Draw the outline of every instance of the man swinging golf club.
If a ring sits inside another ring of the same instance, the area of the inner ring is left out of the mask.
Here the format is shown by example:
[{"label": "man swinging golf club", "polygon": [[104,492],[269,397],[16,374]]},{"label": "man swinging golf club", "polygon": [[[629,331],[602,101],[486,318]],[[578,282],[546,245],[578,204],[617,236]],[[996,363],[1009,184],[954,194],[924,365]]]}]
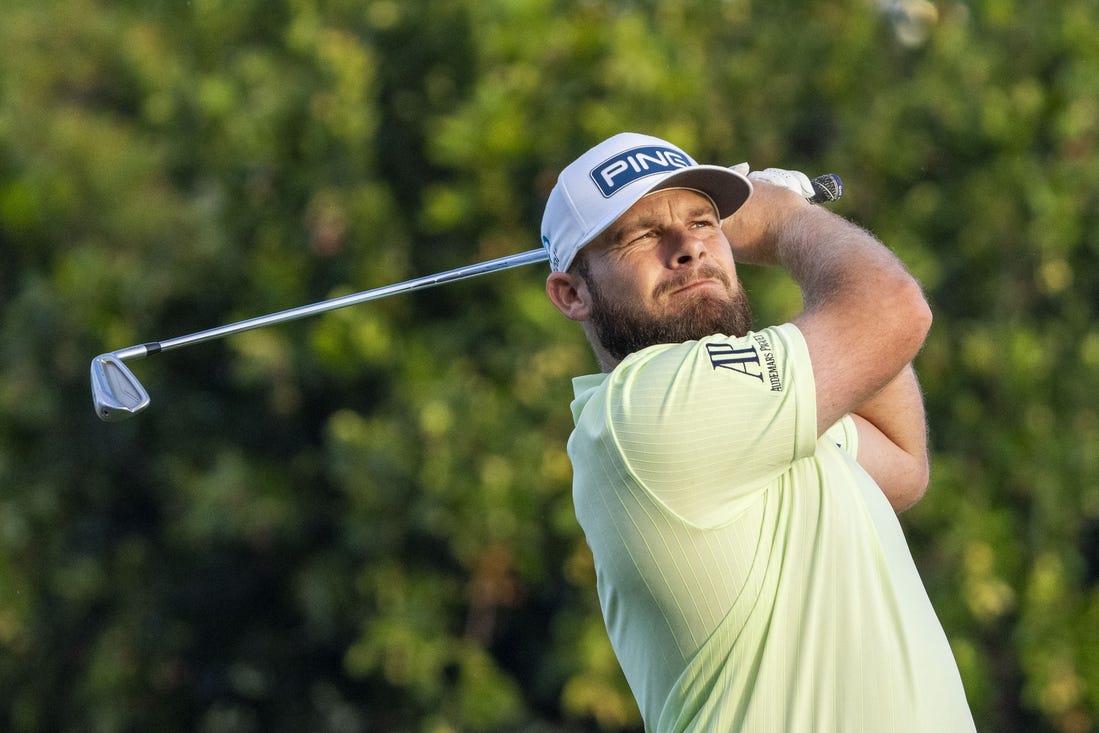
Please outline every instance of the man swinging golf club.
[{"label": "man swinging golf club", "polygon": [[[912,363],[929,330],[932,316],[919,286],[899,260],[866,231],[806,200],[812,190],[803,174],[770,169],[758,174],[695,163],[684,151],[661,139],[625,132],[597,145],[563,170],[545,208],[541,236],[551,264],[546,293],[562,314],[581,323],[603,372],[574,379],[574,431],[569,441],[576,513],[595,558],[600,602],[612,644],[650,731],[853,732],[972,731],[974,726],[952,653],[911,557],[895,513],[919,500],[928,482],[926,420]],[[789,323],[753,331],[747,296],[736,275],[739,264],[781,266],[801,288],[805,309]]]}]

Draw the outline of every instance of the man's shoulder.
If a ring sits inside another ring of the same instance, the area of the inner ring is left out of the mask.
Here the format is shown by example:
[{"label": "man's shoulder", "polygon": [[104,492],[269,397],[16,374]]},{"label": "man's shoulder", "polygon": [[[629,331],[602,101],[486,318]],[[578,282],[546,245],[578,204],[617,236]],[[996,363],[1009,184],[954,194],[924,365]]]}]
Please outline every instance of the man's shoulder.
[{"label": "man's shoulder", "polygon": [[673,344],[654,345],[630,355],[611,372],[604,383],[609,388],[627,388],[641,381],[647,382],[651,380],[667,384],[698,371],[723,373],[732,372],[747,376],[774,387],[780,370],[778,365],[792,360],[795,365],[809,361],[804,339],[795,324],[787,323],[736,336],[717,334],[699,340]]}]

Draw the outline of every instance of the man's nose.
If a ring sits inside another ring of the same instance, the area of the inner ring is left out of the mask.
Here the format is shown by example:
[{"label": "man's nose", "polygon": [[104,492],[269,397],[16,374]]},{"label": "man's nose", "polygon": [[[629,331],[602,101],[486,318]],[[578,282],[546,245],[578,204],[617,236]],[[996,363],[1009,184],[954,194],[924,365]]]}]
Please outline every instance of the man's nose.
[{"label": "man's nose", "polygon": [[706,251],[704,242],[697,234],[687,227],[676,227],[671,234],[671,263],[677,266],[687,265],[704,257]]}]

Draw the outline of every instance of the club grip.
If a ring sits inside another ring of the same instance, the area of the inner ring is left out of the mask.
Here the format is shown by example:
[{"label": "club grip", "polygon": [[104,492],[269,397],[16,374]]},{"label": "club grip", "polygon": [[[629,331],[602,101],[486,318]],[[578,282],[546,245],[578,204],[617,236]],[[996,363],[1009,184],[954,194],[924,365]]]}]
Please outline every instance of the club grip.
[{"label": "club grip", "polygon": [[841,198],[843,194],[843,183],[840,177],[835,174],[829,173],[811,179],[810,183],[812,184],[814,191],[814,195],[808,199],[812,203],[817,204],[833,202]]}]

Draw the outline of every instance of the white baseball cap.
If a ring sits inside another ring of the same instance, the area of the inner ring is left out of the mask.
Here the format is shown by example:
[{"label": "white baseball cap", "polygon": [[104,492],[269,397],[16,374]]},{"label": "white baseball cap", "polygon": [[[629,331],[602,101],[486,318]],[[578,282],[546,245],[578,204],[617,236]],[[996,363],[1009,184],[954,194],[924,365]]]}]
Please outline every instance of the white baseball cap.
[{"label": "white baseball cap", "polygon": [[605,230],[641,198],[655,191],[672,188],[684,188],[696,190],[711,198],[721,219],[726,218],[743,205],[752,194],[752,183],[743,175],[726,167],[698,164],[679,148],[659,138],[635,133],[620,133],[593,147],[563,170],[547,201],[541,227],[543,246],[547,249],[552,271],[567,271],[578,251]]}]

